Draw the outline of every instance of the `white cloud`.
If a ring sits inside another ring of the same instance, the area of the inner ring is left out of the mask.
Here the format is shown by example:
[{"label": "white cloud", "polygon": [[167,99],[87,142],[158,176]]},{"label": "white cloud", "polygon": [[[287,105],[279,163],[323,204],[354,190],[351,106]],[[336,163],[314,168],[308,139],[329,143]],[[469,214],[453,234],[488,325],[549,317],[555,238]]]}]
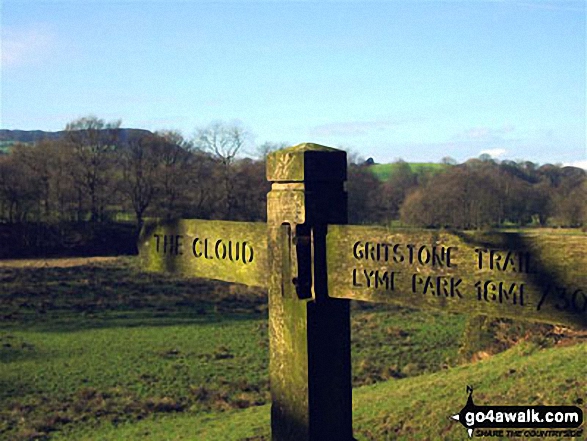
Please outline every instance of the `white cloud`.
[{"label": "white cloud", "polygon": [[3,67],[16,67],[25,65],[36,64],[50,57],[51,53],[56,41],[55,35],[43,25],[23,29],[5,28],[2,31],[1,62]]},{"label": "white cloud", "polygon": [[493,158],[499,158],[503,156],[507,153],[507,150],[502,148],[495,148],[491,149],[482,150],[479,155],[483,154],[487,154],[491,156]]}]

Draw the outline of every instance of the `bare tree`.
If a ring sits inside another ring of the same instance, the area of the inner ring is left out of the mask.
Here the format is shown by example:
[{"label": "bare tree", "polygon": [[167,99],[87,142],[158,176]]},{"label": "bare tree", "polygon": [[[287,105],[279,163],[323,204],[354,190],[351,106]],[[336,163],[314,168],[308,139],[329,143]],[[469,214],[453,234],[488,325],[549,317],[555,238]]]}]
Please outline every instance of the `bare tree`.
[{"label": "bare tree", "polygon": [[378,222],[385,218],[386,214],[380,196],[382,184],[378,178],[374,175],[369,166],[365,165],[363,160],[361,165],[352,162],[348,169],[347,189],[348,195],[348,219],[350,224],[356,224]]},{"label": "bare tree", "polygon": [[48,221],[50,216],[51,208],[50,197],[51,193],[50,182],[51,172],[53,168],[51,152],[48,145],[52,141],[40,141],[37,145],[23,144],[18,144],[14,145],[11,152],[13,160],[21,166],[23,171],[28,177],[34,181],[38,190],[38,207],[37,212],[39,221]]},{"label": "bare tree", "polygon": [[288,143],[284,142],[277,143],[273,142],[266,142],[256,147],[256,156],[259,160],[264,161],[269,153],[288,147],[289,145]]},{"label": "bare tree", "polygon": [[237,122],[228,123],[218,122],[214,122],[204,128],[198,129],[194,143],[197,148],[211,153],[225,165],[230,165],[238,154],[243,148],[250,138],[250,133]]},{"label": "bare tree", "polygon": [[222,182],[218,180],[218,164],[209,153],[198,150],[192,150],[185,179],[186,193],[185,204],[182,208],[185,216],[203,218],[211,218],[217,207],[217,203],[222,193],[220,190],[222,186]]},{"label": "bare tree", "polygon": [[0,158],[0,206],[3,215],[9,223],[28,221],[31,213],[39,206],[40,190],[37,180],[29,173],[26,166],[23,162],[12,156]]},{"label": "bare tree", "polygon": [[214,122],[208,126],[198,130],[194,142],[196,148],[209,152],[214,156],[221,166],[221,176],[224,205],[224,214],[229,220],[233,218],[237,202],[235,198],[234,185],[234,162],[236,157],[249,141],[251,137],[250,133],[237,122],[230,123]]},{"label": "bare tree", "polygon": [[70,154],[70,161],[71,171],[78,196],[78,217],[81,217],[84,200],[88,197],[90,204],[90,217],[92,221],[102,220],[104,207],[111,178],[113,155],[118,137],[121,120],[107,123],[103,120],[93,116],[88,116],[68,123],[65,129],[67,133],[66,139]]},{"label": "bare tree", "polygon": [[160,159],[161,150],[157,147],[161,141],[157,139],[157,135],[147,135],[130,139],[121,151],[120,156],[120,161],[122,168],[122,191],[130,203],[135,213],[137,226],[137,232],[139,232],[143,224],[144,213],[152,202],[158,189],[157,176]]},{"label": "bare tree", "polygon": [[418,183],[418,179],[417,174],[413,172],[409,164],[400,158],[391,165],[391,172],[389,177],[382,187],[382,203],[390,219],[398,219],[401,205],[410,191],[414,189]]},{"label": "bare tree", "polygon": [[236,208],[234,215],[234,220],[257,221],[266,221],[266,198],[271,186],[265,177],[265,161],[255,161],[249,158],[245,158],[235,163],[235,171],[232,178],[235,182],[234,189]]},{"label": "bare tree", "polygon": [[157,169],[156,180],[158,188],[155,202],[157,210],[162,211],[164,218],[168,220],[182,216],[182,198],[184,198],[189,188],[191,176],[190,170],[192,158],[191,151],[191,144],[185,140],[183,136],[177,131],[163,131],[157,133],[153,141],[155,142],[154,146],[159,161],[159,165]]}]

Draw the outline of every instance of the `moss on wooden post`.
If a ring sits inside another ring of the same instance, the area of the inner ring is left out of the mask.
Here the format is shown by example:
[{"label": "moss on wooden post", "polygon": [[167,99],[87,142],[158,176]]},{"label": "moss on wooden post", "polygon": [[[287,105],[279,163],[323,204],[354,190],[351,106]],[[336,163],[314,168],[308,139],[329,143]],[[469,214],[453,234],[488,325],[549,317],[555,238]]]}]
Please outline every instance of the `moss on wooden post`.
[{"label": "moss on wooden post", "polygon": [[352,440],[352,410],[349,302],[345,300],[328,298],[326,266],[326,241],[327,223],[345,224],[347,220],[346,195],[343,184],[346,177],[346,152],[314,144],[302,144],[269,154],[267,165],[267,179],[273,183],[268,198],[268,210],[270,285],[269,292],[270,362],[272,440],[279,441]]},{"label": "moss on wooden post", "polygon": [[382,303],[394,303],[424,309],[439,309],[463,313],[555,324],[583,328],[587,327],[587,256],[584,251],[587,235],[561,235],[509,232],[468,232],[414,229],[390,229],[374,226],[330,225],[327,243],[329,295],[333,298],[343,298]]},{"label": "moss on wooden post", "polygon": [[255,286],[267,287],[267,229],[265,223],[222,221],[192,219],[167,222],[148,222],[144,227],[138,243],[140,261],[142,269],[159,272],[163,271],[190,277],[201,277]]}]

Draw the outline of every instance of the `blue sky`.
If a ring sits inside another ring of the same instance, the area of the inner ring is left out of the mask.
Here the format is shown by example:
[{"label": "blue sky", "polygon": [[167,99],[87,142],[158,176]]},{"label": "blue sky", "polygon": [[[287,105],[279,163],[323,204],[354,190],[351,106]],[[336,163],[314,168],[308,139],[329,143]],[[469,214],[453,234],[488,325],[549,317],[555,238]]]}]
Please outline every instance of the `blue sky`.
[{"label": "blue sky", "polygon": [[213,121],[238,121],[254,135],[253,142],[313,142],[350,149],[384,163],[400,158],[410,161],[437,161],[448,155],[460,161],[487,152],[500,159],[524,159],[542,163],[581,163],[587,168],[586,115],[585,1],[520,0],[496,1],[395,1],[383,2],[325,1],[321,2],[142,0],[113,1],[3,0],[1,7],[2,62],[1,69],[0,128],[60,130],[71,120],[91,114],[107,120],[121,119],[123,126],[154,130],[179,129],[187,138]]}]

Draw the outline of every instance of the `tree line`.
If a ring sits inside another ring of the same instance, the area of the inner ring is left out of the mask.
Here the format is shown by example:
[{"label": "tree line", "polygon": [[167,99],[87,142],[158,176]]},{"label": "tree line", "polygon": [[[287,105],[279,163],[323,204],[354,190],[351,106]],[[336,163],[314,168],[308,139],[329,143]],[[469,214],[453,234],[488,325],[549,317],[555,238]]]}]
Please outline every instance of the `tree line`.
[{"label": "tree line", "polygon": [[[266,195],[271,186],[265,179],[264,157],[269,151],[286,145],[266,143],[258,147],[259,156],[256,160],[242,157],[244,147],[250,144],[250,134],[238,124],[214,123],[198,130],[192,139],[186,139],[179,132],[168,131],[121,137],[120,121],[109,122],[93,117],[85,117],[69,123],[62,138],[41,140],[33,144],[15,144],[8,155],[0,155],[0,224],[30,223],[53,224],[79,222],[95,224],[125,219],[134,221],[138,231],[146,218],[155,217],[166,219],[191,218],[264,221],[266,217]],[[540,167],[532,162],[496,161],[486,156],[459,164],[447,159],[441,171],[422,170],[415,173],[405,161],[397,161],[388,180],[382,181],[373,174],[368,163],[351,154],[348,174],[349,222],[354,223],[387,223],[399,220],[402,224],[424,227],[480,228],[509,226],[548,225],[575,227],[587,225],[587,179],[585,169],[546,164]]]},{"label": "tree line", "polygon": [[246,220],[263,220],[265,213],[264,199],[269,185],[264,179],[265,173],[263,161],[237,157],[248,138],[248,132],[237,124],[215,123],[199,130],[194,139],[188,140],[177,131],[167,131],[122,138],[119,121],[109,122],[93,117],[85,117],[68,124],[63,138],[56,140],[42,140],[32,144],[14,144],[9,155],[0,156],[0,222],[9,223],[33,222],[38,223],[80,222],[97,223],[120,220],[132,215],[139,229],[147,216],[168,219],[188,217]]},{"label": "tree line", "polygon": [[581,168],[548,164],[540,166],[528,161],[496,161],[485,155],[461,164],[448,160],[440,171],[425,170],[414,172],[408,164],[400,160],[395,162],[389,180],[381,182],[371,173],[367,165],[354,165],[349,168],[349,215],[351,223],[388,223],[396,219],[405,225],[432,228],[451,228],[468,229],[535,226],[587,227],[587,172]]}]

